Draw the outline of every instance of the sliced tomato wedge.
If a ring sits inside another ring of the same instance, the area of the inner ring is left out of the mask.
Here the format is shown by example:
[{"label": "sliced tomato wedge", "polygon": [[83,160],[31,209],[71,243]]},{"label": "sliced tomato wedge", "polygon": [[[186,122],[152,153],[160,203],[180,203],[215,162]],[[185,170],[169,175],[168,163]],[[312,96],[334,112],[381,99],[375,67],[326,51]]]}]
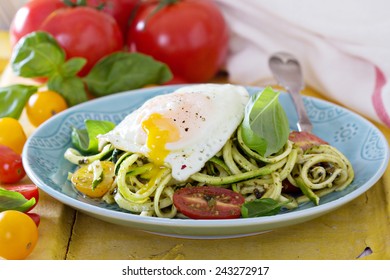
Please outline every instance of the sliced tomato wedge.
[{"label": "sliced tomato wedge", "polygon": [[233,191],[219,187],[209,186],[202,186],[198,187],[187,187],[180,189],[173,194],[173,202],[178,211],[190,218],[195,219],[230,219],[239,218],[241,215],[241,207],[245,200],[242,195]]},{"label": "sliced tomato wedge", "polygon": [[289,140],[293,142],[297,145],[302,148],[303,152],[313,146],[324,144],[328,144],[329,143],[325,141],[315,135],[311,133],[302,131],[302,132],[295,131],[291,131],[289,135]]},{"label": "sliced tomato wedge", "polygon": [[33,197],[34,197],[36,202],[27,212],[34,208],[37,204],[39,199],[39,191],[37,186],[33,184],[25,184],[27,185],[8,186],[4,186],[4,188],[10,191],[13,191],[21,193],[27,200],[29,200]]},{"label": "sliced tomato wedge", "polygon": [[300,188],[295,186],[288,181],[288,179],[284,179],[282,182],[282,191],[283,193],[292,194],[297,194],[301,193],[301,189]]}]

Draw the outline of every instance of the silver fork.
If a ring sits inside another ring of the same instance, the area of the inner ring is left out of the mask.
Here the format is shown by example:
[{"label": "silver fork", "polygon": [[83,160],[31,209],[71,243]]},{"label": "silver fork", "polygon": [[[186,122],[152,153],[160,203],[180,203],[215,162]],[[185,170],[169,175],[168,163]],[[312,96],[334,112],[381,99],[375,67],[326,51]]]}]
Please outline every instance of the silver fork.
[{"label": "silver fork", "polygon": [[297,59],[292,55],[288,53],[283,52],[279,52],[272,55],[269,59],[269,66],[274,76],[280,85],[284,87],[291,96],[297,111],[298,117],[297,127],[299,131],[312,132],[312,124],[309,118],[308,118],[300,92],[304,86],[303,76],[300,65]]}]

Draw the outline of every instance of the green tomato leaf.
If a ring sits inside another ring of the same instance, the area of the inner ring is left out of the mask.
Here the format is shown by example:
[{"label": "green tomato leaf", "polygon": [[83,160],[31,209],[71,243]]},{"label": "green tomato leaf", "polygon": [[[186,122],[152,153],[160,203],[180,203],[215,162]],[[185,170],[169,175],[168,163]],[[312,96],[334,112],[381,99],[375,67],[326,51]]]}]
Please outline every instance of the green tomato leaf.
[{"label": "green tomato leaf", "polygon": [[7,87],[0,88],[0,118],[5,117],[11,117],[17,119],[19,119],[22,112],[27,102],[31,95],[35,93],[39,89],[35,86],[32,86],[16,84],[16,85],[7,86]]},{"label": "green tomato leaf", "polygon": [[21,194],[17,192],[4,189],[0,187],[0,212],[8,210],[15,210],[19,211],[24,212],[31,208],[36,202],[35,198],[30,198],[32,199],[28,200]]},{"label": "green tomato leaf", "polygon": [[241,125],[242,137],[245,144],[250,148],[263,156],[269,156],[279,151],[284,146],[288,139],[289,131],[290,131],[289,126],[288,119],[284,110],[278,100],[279,93],[274,91],[272,88],[268,87],[261,92],[253,96],[246,106],[244,119]]},{"label": "green tomato leaf", "polygon": [[11,57],[11,65],[13,70],[16,75],[29,78],[36,77],[50,77],[58,71],[58,67],[65,62],[65,53],[54,38],[49,33],[38,31],[37,32],[33,32],[21,38],[14,48]]},{"label": "green tomato leaf", "polygon": [[76,75],[85,65],[87,62],[88,61],[84,58],[80,58],[76,57],[68,60],[63,64],[60,67],[60,71],[63,77],[72,77]]},{"label": "green tomato leaf", "polygon": [[72,133],[72,144],[79,150],[83,153],[91,154],[98,153],[98,143],[97,136],[100,134],[104,134],[112,130],[115,126],[115,124],[109,121],[93,120],[85,120],[85,129],[77,129],[73,128]]},{"label": "green tomato leaf", "polygon": [[85,89],[85,86],[81,78],[77,77],[78,76],[65,77],[57,73],[51,77],[48,81],[48,88],[59,93],[64,97],[67,102],[68,106],[71,106],[87,101],[88,99]]},{"label": "green tomato leaf", "polygon": [[281,207],[288,203],[288,201],[286,202],[279,202],[273,199],[269,198],[260,198],[262,199],[257,199],[253,201],[244,203],[241,208],[241,213],[242,217],[247,218],[275,215],[279,213],[281,209]]},{"label": "green tomato leaf", "polygon": [[90,92],[97,96],[102,96],[118,92],[140,88],[146,85],[155,84],[161,84],[168,81],[172,78],[172,74],[166,65],[153,59],[152,57],[138,53],[117,52],[103,58],[95,65],[84,79]]}]

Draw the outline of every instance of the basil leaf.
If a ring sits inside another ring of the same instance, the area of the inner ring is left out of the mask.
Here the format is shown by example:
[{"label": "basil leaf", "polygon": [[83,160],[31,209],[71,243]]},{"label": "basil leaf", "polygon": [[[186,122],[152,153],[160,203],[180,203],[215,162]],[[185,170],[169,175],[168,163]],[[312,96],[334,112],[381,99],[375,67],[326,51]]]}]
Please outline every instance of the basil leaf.
[{"label": "basil leaf", "polygon": [[9,86],[0,88],[0,118],[7,117],[11,117],[17,119],[19,119],[22,112],[31,95],[37,92],[38,88],[35,86],[23,85],[17,84]]},{"label": "basil leaf", "polygon": [[81,152],[83,153],[87,153],[89,145],[89,138],[88,133],[86,129],[78,129],[73,127],[72,129],[71,138],[73,146]]},{"label": "basil leaf", "polygon": [[60,66],[60,71],[63,77],[70,77],[74,76],[84,67],[87,62],[88,61],[84,58],[75,57],[70,59]]},{"label": "basil leaf", "polygon": [[11,63],[12,69],[16,75],[24,77],[49,77],[58,71],[58,66],[65,62],[65,52],[58,44],[56,40],[50,34],[45,32],[38,31],[30,33],[19,40],[19,41],[14,48],[11,57]]},{"label": "basil leaf", "polygon": [[272,88],[268,87],[261,92],[253,96],[246,106],[244,119],[241,125],[243,142],[250,148],[263,156],[268,156],[279,151],[284,146],[288,139],[289,131],[289,126],[288,119],[284,110],[278,100],[279,93],[275,92]]},{"label": "basil leaf", "polygon": [[110,131],[115,127],[114,123],[108,121],[92,120],[86,120],[85,125],[86,129],[72,129],[72,144],[79,150],[83,153],[98,153],[98,143],[97,136],[100,134],[104,134]]},{"label": "basil leaf", "polygon": [[14,191],[10,191],[2,188],[0,188],[0,212],[8,210],[15,210],[19,211],[24,212],[31,208],[36,202],[35,198],[31,198],[30,200],[27,200],[23,195],[19,193]]},{"label": "basil leaf", "polygon": [[273,199],[269,198],[260,198],[262,199],[257,199],[253,201],[244,203],[241,208],[241,213],[242,217],[247,218],[255,217],[268,216],[275,215],[279,213],[280,211],[282,206],[288,203],[288,201],[286,202],[279,202]]},{"label": "basil leaf", "polygon": [[77,77],[78,76],[65,77],[57,73],[50,78],[47,85],[49,89],[55,91],[59,93],[64,97],[67,102],[68,106],[72,106],[83,102],[88,100],[88,98],[85,90],[85,86],[81,78]]},{"label": "basil leaf", "polygon": [[84,79],[90,92],[97,96],[102,96],[118,92],[140,88],[146,85],[155,84],[161,84],[168,81],[172,78],[172,74],[166,65],[153,59],[152,57],[138,53],[117,52],[103,58],[95,65]]}]

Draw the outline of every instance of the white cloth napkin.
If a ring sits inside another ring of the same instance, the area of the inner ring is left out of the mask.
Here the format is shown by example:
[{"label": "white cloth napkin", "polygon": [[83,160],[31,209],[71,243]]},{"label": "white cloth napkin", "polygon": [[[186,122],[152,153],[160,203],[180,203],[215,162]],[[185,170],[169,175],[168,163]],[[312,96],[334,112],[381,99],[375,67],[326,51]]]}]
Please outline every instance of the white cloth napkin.
[{"label": "white cloth napkin", "polygon": [[353,0],[335,0],[321,1],[299,0],[295,1],[281,0],[241,0],[215,0],[221,9],[230,27],[232,35],[230,43],[230,52],[226,66],[231,82],[245,84],[261,84],[268,81],[272,81],[272,75],[268,67],[268,57],[273,53],[279,51],[289,52],[297,57],[301,62],[306,84],[331,99],[363,115],[390,127],[390,1],[386,0],[357,1]]}]

